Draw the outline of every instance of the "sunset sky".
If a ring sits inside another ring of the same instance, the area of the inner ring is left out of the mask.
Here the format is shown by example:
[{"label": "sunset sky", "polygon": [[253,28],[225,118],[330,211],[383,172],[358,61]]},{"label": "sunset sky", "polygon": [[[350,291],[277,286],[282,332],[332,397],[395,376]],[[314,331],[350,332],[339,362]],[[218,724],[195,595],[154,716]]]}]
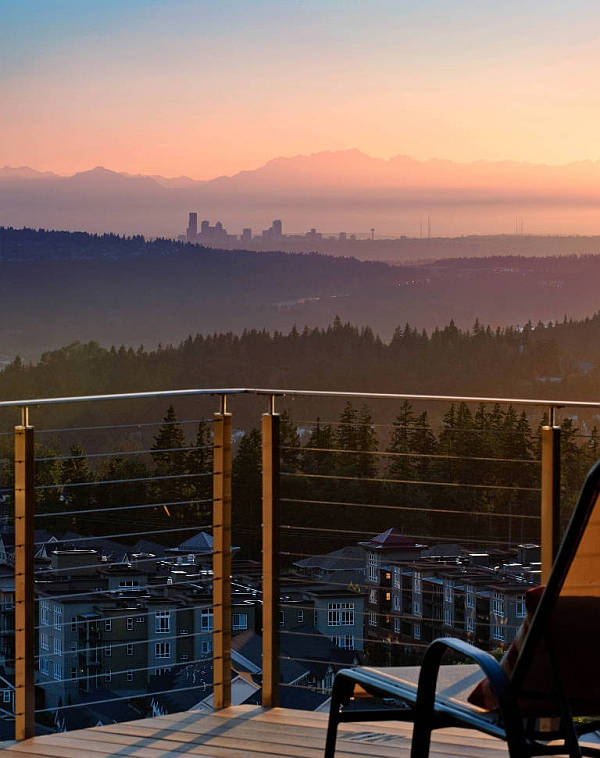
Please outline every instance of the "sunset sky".
[{"label": "sunset sky", "polygon": [[0,0],[0,165],[24,165],[65,174],[99,165],[122,171],[208,178],[256,167],[275,156],[353,148],[381,158],[403,153],[421,159],[440,157],[461,161],[506,159],[550,163],[600,158],[600,5],[597,0],[451,0],[211,0],[18,0]]}]

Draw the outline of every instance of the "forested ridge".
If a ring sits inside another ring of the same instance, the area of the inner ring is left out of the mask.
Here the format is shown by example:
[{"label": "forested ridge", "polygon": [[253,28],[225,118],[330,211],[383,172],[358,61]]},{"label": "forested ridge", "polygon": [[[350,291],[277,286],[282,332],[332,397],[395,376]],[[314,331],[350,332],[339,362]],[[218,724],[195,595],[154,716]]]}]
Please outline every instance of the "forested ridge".
[{"label": "forested ridge", "polygon": [[368,327],[361,328],[337,319],[326,329],[291,329],[288,333],[249,329],[238,335],[232,333],[189,336],[178,345],[160,346],[154,350],[121,346],[106,348],[95,342],[71,344],[57,350],[44,353],[38,362],[26,363],[18,357],[0,372],[0,394],[3,399],[185,388],[232,387],[236,386],[359,391],[453,394],[499,394],[548,398],[555,396],[596,400],[600,376],[600,313],[584,320],[491,329],[476,322],[472,329],[460,329],[453,323],[429,333],[405,325],[397,328],[391,340],[385,343]]},{"label": "forested ridge", "polygon": [[[223,251],[162,239],[149,241],[140,236],[127,238],[109,234],[101,235],[0,227],[0,299],[3,317],[0,323],[0,364],[20,354],[27,360],[38,360],[41,355],[76,340],[86,343],[144,345],[148,349],[178,341],[184,334],[242,334],[243,330],[276,330],[287,335],[294,325],[325,330],[338,314],[344,323],[365,324],[390,343],[396,326],[407,323],[431,331],[453,322],[462,329],[471,329],[476,319],[493,327],[567,318],[581,319],[598,310],[597,283],[600,276],[600,255],[576,255],[529,257],[512,255],[427,261],[421,264],[396,266],[314,253],[296,254],[281,252]],[[427,241],[433,259],[440,241]],[[459,239],[453,249],[458,257],[462,249]],[[547,252],[555,250],[549,238]]]}]

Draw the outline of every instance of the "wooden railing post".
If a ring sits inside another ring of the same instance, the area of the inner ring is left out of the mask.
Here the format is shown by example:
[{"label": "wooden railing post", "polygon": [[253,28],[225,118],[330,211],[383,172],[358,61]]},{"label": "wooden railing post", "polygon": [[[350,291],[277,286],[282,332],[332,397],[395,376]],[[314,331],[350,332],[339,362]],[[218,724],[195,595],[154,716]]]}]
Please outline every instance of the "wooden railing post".
[{"label": "wooden railing post", "polygon": [[231,705],[231,626],[232,622],[231,605],[231,525],[232,417],[226,410],[226,397],[223,396],[221,412],[214,414],[213,471],[213,601],[214,709],[226,708]]},{"label": "wooden railing post", "polygon": [[558,549],[560,538],[560,427],[555,424],[555,409],[551,407],[550,412],[549,425],[543,426],[541,430],[541,547],[542,583],[546,583],[550,574]]},{"label": "wooden railing post", "polygon": [[34,428],[28,425],[27,413],[24,411],[23,425],[16,426],[14,430],[14,508],[15,530],[15,740],[23,740],[35,735],[35,692],[34,675],[35,641],[34,566],[34,526],[35,504],[34,473]]},{"label": "wooden railing post", "polygon": [[279,557],[279,524],[280,518],[279,505],[280,451],[280,417],[274,411],[272,402],[271,412],[263,415],[262,420],[262,569],[263,609],[262,616],[263,640],[262,663],[263,674],[262,685],[262,707],[275,707],[279,705],[279,642],[280,638],[279,609]]}]

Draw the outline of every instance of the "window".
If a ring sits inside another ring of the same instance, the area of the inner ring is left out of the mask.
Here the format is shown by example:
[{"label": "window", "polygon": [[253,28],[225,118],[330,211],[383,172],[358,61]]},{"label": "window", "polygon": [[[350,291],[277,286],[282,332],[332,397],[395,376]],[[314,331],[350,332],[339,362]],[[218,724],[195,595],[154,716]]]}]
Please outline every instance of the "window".
[{"label": "window", "polygon": [[368,553],[368,577],[369,581],[376,582],[378,579],[378,566],[379,562],[378,559],[378,555],[374,553]]},{"label": "window", "polygon": [[493,622],[491,628],[491,633],[492,639],[500,641],[504,641],[504,627],[502,623],[497,622]]},{"label": "window", "polygon": [[10,703],[11,701],[11,692],[9,689],[5,689],[4,691],[3,689],[3,702],[6,703]]},{"label": "window", "polygon": [[39,659],[39,668],[40,672],[44,674],[48,674],[48,659],[45,657],[41,656]]},{"label": "window", "polygon": [[473,633],[475,630],[475,620],[473,616],[469,615],[467,615],[465,619],[465,628],[467,632]]},{"label": "window", "polygon": [[388,603],[391,599],[391,594],[390,592],[386,592],[385,597],[385,598]]},{"label": "window", "polygon": [[110,619],[106,619],[104,623],[105,632],[106,631],[112,631],[112,620]]},{"label": "window", "polygon": [[475,607],[475,591],[473,586],[467,585],[465,593],[465,607],[471,609]]},{"label": "window", "polygon": [[417,623],[413,624],[413,636],[415,640],[420,640],[421,638],[421,625],[420,623]]},{"label": "window", "polygon": [[63,677],[63,667],[62,663],[55,663],[54,666],[54,679],[57,680],[61,680]]},{"label": "window", "polygon": [[453,606],[449,605],[445,605],[444,610],[444,624],[447,626],[453,626],[454,622],[454,617]]},{"label": "window", "polygon": [[170,633],[170,610],[162,610],[155,613],[155,627],[156,633]]},{"label": "window", "polygon": [[201,612],[201,631],[213,631],[213,609],[203,609]]},{"label": "window", "polygon": [[48,636],[47,634],[42,632],[40,635],[40,649],[48,651],[49,649],[49,641]]},{"label": "window", "polygon": [[285,612],[282,610],[280,610],[280,626],[282,629],[285,625]]},{"label": "window", "polygon": [[340,635],[333,638],[337,647],[343,649],[350,650],[354,650],[354,635]]},{"label": "window", "polygon": [[498,591],[494,591],[492,597],[492,613],[499,617],[504,617],[504,597],[503,593]]},{"label": "window", "polygon": [[201,643],[201,652],[203,655],[208,654],[212,652],[212,640],[208,639],[209,640],[202,640]]},{"label": "window", "polygon": [[443,596],[444,602],[453,603],[453,584],[451,580],[444,580],[443,587]]},{"label": "window", "polygon": [[134,654],[134,644],[132,643],[127,643],[126,648],[126,655],[129,656],[133,656]]},{"label": "window", "polygon": [[328,626],[354,625],[354,602],[332,602],[328,604]]},{"label": "window", "polygon": [[76,632],[77,630],[77,621],[75,617],[71,617],[71,630],[72,632]]},{"label": "window", "polygon": [[517,618],[525,618],[526,614],[525,596],[521,594],[521,595],[516,596],[515,601],[515,614]]},{"label": "window", "polygon": [[232,630],[246,630],[248,627],[248,617],[247,613],[232,613]]},{"label": "window", "polygon": [[75,641],[74,640],[71,644],[71,651],[76,652],[78,648],[78,643]]},{"label": "window", "polygon": [[396,617],[394,617],[394,633],[399,634],[400,634],[401,630],[401,622],[400,618]]},{"label": "window", "polygon": [[298,609],[296,615],[297,619],[297,623],[303,623],[304,621],[304,610],[302,609]]},{"label": "window", "polygon": [[133,672],[132,670],[128,670],[127,673],[126,678],[128,682],[132,682],[134,677],[133,676]]},{"label": "window", "polygon": [[394,611],[402,612],[402,597],[400,593],[394,593],[392,597],[392,607]]},{"label": "window", "polygon": [[134,628],[134,620],[131,616],[126,619],[126,623],[127,631],[132,631]]},{"label": "window", "polygon": [[139,586],[137,580],[129,579],[131,580],[120,580],[119,585],[120,588],[131,588]]},{"label": "window", "polygon": [[71,679],[76,679],[77,677],[77,668],[73,667],[72,669],[71,667]]},{"label": "window", "polygon": [[400,567],[394,567],[393,572],[393,585],[394,589],[402,589],[402,576]]},{"label": "window", "polygon": [[412,588],[413,594],[422,594],[422,575],[420,571],[415,571],[412,577]]},{"label": "window", "polygon": [[40,616],[41,624],[46,625],[50,625],[50,614],[49,605],[48,601],[42,601],[40,605]]},{"label": "window", "polygon": [[138,623],[143,623],[145,620],[144,616],[138,616],[136,617],[135,618],[135,622]]},{"label": "window", "polygon": [[106,671],[104,675],[104,680],[106,683],[110,683],[112,680],[112,670],[110,669]]},{"label": "window", "polygon": [[375,589],[371,589],[369,595],[369,603],[372,604],[377,604],[377,590]]},{"label": "window", "polygon": [[368,615],[368,619],[370,627],[371,626],[377,626],[377,614],[374,612],[370,611]]},{"label": "window", "polygon": [[422,600],[420,595],[413,595],[412,602],[412,615],[418,617],[422,617]]},{"label": "window", "polygon": [[170,658],[171,654],[171,647],[170,642],[156,642],[155,645],[155,654],[157,658]]},{"label": "window", "polygon": [[61,629],[63,621],[63,610],[59,607],[54,607],[54,625],[55,629]]},{"label": "window", "polygon": [[154,675],[157,676],[161,676],[165,675],[171,671],[171,667],[160,667],[162,668],[158,668],[154,669]]},{"label": "window", "polygon": [[104,656],[106,657],[110,657],[112,654],[112,645],[108,645],[104,647]]},{"label": "window", "polygon": [[55,638],[54,641],[54,654],[58,655],[62,655],[62,640],[59,638]]}]

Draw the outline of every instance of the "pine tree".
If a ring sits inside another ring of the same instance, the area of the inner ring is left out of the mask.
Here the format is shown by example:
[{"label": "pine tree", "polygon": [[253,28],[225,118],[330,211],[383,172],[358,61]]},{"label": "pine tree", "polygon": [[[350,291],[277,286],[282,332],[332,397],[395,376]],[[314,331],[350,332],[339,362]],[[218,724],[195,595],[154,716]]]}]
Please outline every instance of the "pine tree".
[{"label": "pine tree", "polygon": [[[177,420],[174,407],[170,405],[152,445],[152,458],[154,462],[154,474],[155,480],[152,488],[157,502],[170,502],[174,503],[191,499],[193,495],[193,484],[190,478],[185,476],[188,472],[188,463],[187,446],[182,427]],[[180,509],[178,514],[184,513]]]},{"label": "pine tree", "polygon": [[[64,502],[67,510],[81,511],[89,508],[92,497],[92,486],[71,486],[93,481],[93,476],[90,470],[87,458],[81,445],[77,443],[71,446],[68,457],[61,464],[61,480],[64,485]],[[72,525],[75,530],[82,530],[86,521],[85,513],[74,515]]]},{"label": "pine tree", "polygon": [[249,559],[259,560],[261,539],[260,526],[262,519],[262,453],[261,432],[254,427],[241,438],[232,466],[232,511],[234,539],[239,540],[239,544],[247,546]]}]

